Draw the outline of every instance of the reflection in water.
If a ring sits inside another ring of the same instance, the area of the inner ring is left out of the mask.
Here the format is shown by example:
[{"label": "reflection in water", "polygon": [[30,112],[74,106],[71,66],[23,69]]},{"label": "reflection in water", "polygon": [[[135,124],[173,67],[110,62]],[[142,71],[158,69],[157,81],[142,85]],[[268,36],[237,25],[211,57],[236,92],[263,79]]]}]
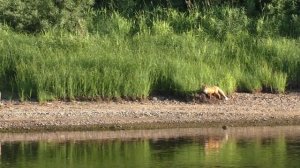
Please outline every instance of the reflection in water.
[{"label": "reflection in water", "polygon": [[[2,155],[0,155],[0,168],[9,167],[23,168],[28,167],[34,168],[39,167],[137,167],[242,167],[295,167],[299,166],[300,160],[300,132],[298,127],[286,127],[279,132],[279,128],[234,128],[224,131],[217,129],[191,129],[169,130],[160,130],[138,131],[92,132],[91,134],[85,132],[82,134],[76,133],[77,138],[72,137],[71,134],[58,132],[57,135],[58,139],[53,139],[47,140],[48,134],[29,134],[0,134],[0,139],[2,151]],[[40,141],[32,140],[34,136]],[[111,138],[103,137],[103,135],[110,136]],[[62,136],[66,139],[64,142]],[[147,136],[150,134],[154,136]]]},{"label": "reflection in water", "polygon": [[208,154],[212,152],[219,152],[223,145],[225,145],[228,140],[228,135],[226,132],[225,135],[222,137],[208,137],[205,141],[204,150],[206,154]]}]

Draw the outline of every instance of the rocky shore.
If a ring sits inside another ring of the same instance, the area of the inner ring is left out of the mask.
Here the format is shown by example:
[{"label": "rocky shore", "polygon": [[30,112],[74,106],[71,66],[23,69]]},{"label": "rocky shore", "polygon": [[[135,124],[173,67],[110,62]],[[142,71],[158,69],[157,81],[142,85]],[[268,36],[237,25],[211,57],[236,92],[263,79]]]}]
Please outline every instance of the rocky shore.
[{"label": "rocky shore", "polygon": [[292,92],[285,94],[272,94],[260,93],[256,94],[238,93],[231,95],[229,101],[210,101],[202,103],[189,102],[185,102],[159,97],[155,97],[150,100],[139,102],[129,101],[107,102],[82,102],[78,101],[70,102],[62,102],[58,101],[45,103],[31,102],[23,102],[3,100],[3,104],[0,108],[0,131],[5,132],[12,132],[58,130],[111,130],[134,129],[169,128],[203,127],[262,126],[300,125],[300,92]]}]

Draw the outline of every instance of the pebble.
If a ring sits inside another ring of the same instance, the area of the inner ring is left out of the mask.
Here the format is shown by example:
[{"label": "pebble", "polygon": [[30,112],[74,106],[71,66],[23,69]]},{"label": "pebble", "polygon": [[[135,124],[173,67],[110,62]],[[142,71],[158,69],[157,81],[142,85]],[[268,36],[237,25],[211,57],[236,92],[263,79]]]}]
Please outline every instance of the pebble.
[{"label": "pebble", "polygon": [[154,101],[158,101],[158,98],[156,97],[152,97],[153,102]]},{"label": "pebble", "polygon": [[227,130],[228,128],[228,126],[224,125],[222,127],[223,130]]}]

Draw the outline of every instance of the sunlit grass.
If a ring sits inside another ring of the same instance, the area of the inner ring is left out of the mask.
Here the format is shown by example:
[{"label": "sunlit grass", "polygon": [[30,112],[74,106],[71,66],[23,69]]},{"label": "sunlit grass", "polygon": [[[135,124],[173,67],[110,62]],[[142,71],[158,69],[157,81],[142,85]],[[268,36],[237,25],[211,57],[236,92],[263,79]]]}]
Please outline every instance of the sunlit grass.
[{"label": "sunlit grass", "polygon": [[[300,41],[295,39],[288,39],[283,37],[253,36],[248,30],[249,19],[243,11],[225,8],[220,12],[211,10],[207,15],[195,11],[188,16],[186,21],[182,18],[186,16],[175,11],[166,11],[165,17],[155,15],[143,14],[132,20],[123,17],[115,12],[109,14],[104,11],[97,13],[90,34],[84,35],[76,35],[59,30],[53,30],[35,36],[16,33],[6,28],[0,28],[0,73],[2,90],[10,90],[18,95],[20,100],[35,99],[41,101],[61,99],[67,100],[72,99],[112,99],[116,98],[135,99],[143,99],[154,93],[180,95],[200,90],[203,84],[219,86],[229,94],[235,91],[255,92],[265,90],[273,92],[284,92],[287,86],[299,86],[300,80]],[[180,17],[177,21],[175,17]]]}]

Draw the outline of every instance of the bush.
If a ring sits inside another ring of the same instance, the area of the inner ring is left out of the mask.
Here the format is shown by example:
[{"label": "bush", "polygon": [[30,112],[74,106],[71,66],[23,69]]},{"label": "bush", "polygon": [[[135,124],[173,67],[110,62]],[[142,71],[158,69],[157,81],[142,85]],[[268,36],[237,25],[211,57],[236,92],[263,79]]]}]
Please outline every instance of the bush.
[{"label": "bush", "polygon": [[85,31],[85,23],[87,15],[87,9],[93,4],[93,0],[13,0],[15,1],[0,0],[0,21],[4,22],[14,28],[15,30],[29,32],[39,32],[54,27],[64,28],[70,31]]},{"label": "bush", "polygon": [[261,21],[260,26],[261,27],[262,27],[261,31],[265,29],[274,30],[272,31],[278,33],[281,35],[285,36],[289,36],[298,38],[300,35],[300,28],[299,30],[300,22],[300,1],[296,0],[274,0],[266,6],[264,13],[265,16],[264,21],[265,22]]}]

